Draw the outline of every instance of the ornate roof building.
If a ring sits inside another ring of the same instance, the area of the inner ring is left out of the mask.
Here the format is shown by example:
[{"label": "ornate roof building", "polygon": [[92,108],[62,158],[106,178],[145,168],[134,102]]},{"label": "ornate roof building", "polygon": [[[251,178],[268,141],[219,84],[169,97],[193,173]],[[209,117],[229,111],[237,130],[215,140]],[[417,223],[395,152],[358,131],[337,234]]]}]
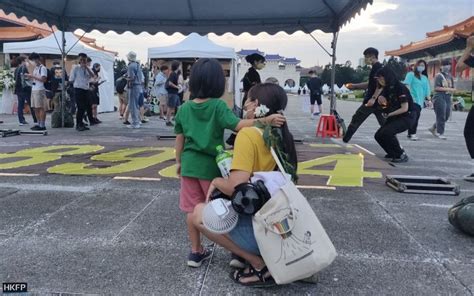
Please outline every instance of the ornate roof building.
[{"label": "ornate roof building", "polygon": [[[428,77],[432,80],[437,73],[443,60],[450,60],[452,64],[453,77],[455,74],[455,68],[458,58],[461,56],[466,44],[466,40],[470,35],[474,34],[474,16],[458,23],[450,26],[445,25],[441,30],[426,33],[426,38],[422,40],[410,43],[406,45],[401,45],[399,49],[386,51],[384,55],[391,56],[397,56],[403,59],[409,65],[415,64],[417,60],[424,59],[428,64]],[[468,69],[457,77],[457,88],[467,90],[472,90],[471,80],[474,75],[474,71]]]}]

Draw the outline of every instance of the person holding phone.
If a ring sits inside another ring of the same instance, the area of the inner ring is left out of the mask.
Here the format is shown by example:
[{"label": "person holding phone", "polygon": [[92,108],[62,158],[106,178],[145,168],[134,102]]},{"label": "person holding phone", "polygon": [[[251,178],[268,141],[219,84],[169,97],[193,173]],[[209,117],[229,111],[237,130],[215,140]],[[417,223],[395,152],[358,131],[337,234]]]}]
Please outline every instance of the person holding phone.
[{"label": "person holding phone", "polygon": [[414,121],[414,104],[413,99],[407,87],[396,78],[396,74],[389,68],[385,66],[376,73],[376,77],[378,86],[374,95],[375,96],[382,115],[385,119],[385,121],[375,134],[375,139],[387,154],[385,157],[391,159],[391,162],[400,163],[408,161],[408,156],[400,145],[396,135],[406,131],[411,127]]}]

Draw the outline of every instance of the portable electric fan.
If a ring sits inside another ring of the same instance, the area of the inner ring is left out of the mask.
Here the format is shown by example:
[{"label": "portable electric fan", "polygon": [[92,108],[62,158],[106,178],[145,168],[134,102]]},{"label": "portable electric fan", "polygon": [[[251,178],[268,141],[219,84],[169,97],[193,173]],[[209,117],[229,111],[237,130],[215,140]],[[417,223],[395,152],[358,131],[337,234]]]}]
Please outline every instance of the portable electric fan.
[{"label": "portable electric fan", "polygon": [[222,234],[230,232],[237,224],[238,220],[238,213],[234,210],[230,201],[222,198],[218,198],[211,201],[204,207],[202,217],[203,223],[206,228],[210,231],[217,234]]}]

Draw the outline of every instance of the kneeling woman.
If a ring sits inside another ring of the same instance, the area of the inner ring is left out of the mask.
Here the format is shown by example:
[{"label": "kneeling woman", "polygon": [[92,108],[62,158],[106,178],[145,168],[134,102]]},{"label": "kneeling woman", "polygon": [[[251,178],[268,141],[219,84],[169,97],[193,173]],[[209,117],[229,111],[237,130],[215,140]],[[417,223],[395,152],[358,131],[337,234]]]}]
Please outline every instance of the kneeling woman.
[{"label": "kneeling woman", "polygon": [[414,120],[413,112],[413,100],[407,87],[399,81],[397,79],[395,74],[391,69],[384,67],[377,72],[376,76],[378,83],[378,88],[375,94],[380,94],[377,101],[382,108],[383,115],[386,119],[385,123],[378,130],[375,135],[375,139],[387,154],[385,158],[391,158],[393,162],[399,163],[408,161],[408,156],[400,145],[396,135],[409,129],[412,125]]},{"label": "kneeling woman", "polygon": [[[196,225],[204,235],[234,254],[244,259],[249,263],[249,267],[230,274],[235,281],[243,285],[260,286],[275,284],[260,254],[253,230],[251,216],[240,216],[237,226],[229,233],[225,235],[220,235],[209,232],[202,224],[202,211],[205,204],[201,204],[195,207],[194,216]],[[248,182],[254,172],[265,171],[272,171],[276,168],[276,164],[271,154],[270,149],[266,146],[261,133],[256,127],[248,127],[239,131],[235,142],[231,173],[228,179],[217,178],[212,181],[208,195],[216,188],[226,195],[231,196],[236,185]],[[252,87],[247,98],[255,104],[247,104],[248,108],[247,112],[250,116],[255,113],[255,106],[267,106],[268,112],[264,116],[275,114],[285,109],[287,104],[287,96],[283,88],[275,84],[265,83]],[[297,160],[293,138],[286,123],[281,127],[282,143],[281,148],[288,156],[286,160],[291,165],[294,172],[296,172]]]}]

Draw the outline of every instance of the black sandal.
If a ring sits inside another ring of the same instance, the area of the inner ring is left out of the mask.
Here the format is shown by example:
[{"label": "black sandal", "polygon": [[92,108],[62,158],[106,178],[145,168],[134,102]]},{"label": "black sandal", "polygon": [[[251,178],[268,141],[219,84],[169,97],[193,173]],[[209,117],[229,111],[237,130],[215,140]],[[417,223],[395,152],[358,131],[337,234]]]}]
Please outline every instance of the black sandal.
[{"label": "black sandal", "polygon": [[[230,273],[229,275],[233,281],[239,284],[244,286],[255,287],[266,287],[273,286],[276,284],[272,276],[264,277],[267,272],[269,272],[266,266],[260,270],[256,270],[253,266],[249,265],[249,272],[245,272],[245,269],[235,271]],[[242,278],[254,277],[252,276],[257,276],[259,281],[244,283],[239,280]]]}]

